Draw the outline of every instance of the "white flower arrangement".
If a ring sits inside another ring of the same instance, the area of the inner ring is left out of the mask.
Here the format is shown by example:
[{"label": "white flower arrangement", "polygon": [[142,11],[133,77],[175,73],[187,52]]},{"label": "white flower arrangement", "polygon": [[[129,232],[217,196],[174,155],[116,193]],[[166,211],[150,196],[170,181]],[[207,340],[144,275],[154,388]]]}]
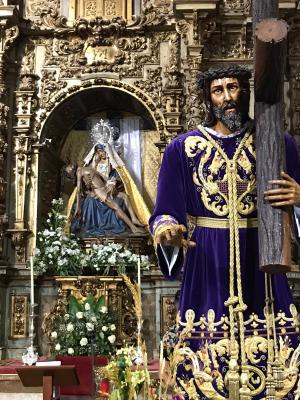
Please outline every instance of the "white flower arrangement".
[{"label": "white flower arrangement", "polygon": [[39,274],[47,273],[49,275],[76,275],[80,274],[85,265],[86,255],[82,250],[78,241],[74,235],[67,235],[64,231],[66,220],[66,218],[63,214],[63,203],[62,199],[55,199],[51,202],[52,206],[47,219],[45,229],[38,232],[38,239],[37,248],[35,249],[34,264],[35,272]]},{"label": "white flower arrangement", "polygon": [[[62,199],[54,199],[46,222],[46,228],[38,233],[38,244],[35,250],[34,265],[36,273],[41,274],[47,273],[49,275],[89,275],[93,274],[102,275],[115,275],[132,273],[137,272],[137,267],[139,255],[129,248],[119,243],[109,242],[105,244],[93,244],[88,253],[82,249],[78,240],[74,235],[65,233],[66,218],[63,214],[63,203]],[[140,264],[142,269],[149,269],[150,263],[148,256],[144,255],[140,255]]]},{"label": "white flower arrangement", "polygon": [[102,307],[108,309],[104,304],[104,296],[97,299],[90,294],[83,303],[79,302],[74,296],[70,296],[69,302],[68,319],[66,320],[64,316],[56,316],[54,320],[50,335],[51,348],[54,355],[89,355],[93,353],[101,355],[110,355],[114,353],[114,344],[116,340],[115,331],[116,327],[110,313],[105,313],[101,312]]},{"label": "white flower arrangement", "polygon": [[[122,244],[112,242],[105,244],[94,244],[92,245],[90,253],[87,255],[86,264],[96,270],[98,274],[104,275],[127,274],[128,272],[132,272],[137,271],[137,266],[139,255],[135,253],[130,249],[123,246]],[[141,268],[145,269],[149,269],[150,265],[149,257],[145,255],[141,255],[140,258]]]}]

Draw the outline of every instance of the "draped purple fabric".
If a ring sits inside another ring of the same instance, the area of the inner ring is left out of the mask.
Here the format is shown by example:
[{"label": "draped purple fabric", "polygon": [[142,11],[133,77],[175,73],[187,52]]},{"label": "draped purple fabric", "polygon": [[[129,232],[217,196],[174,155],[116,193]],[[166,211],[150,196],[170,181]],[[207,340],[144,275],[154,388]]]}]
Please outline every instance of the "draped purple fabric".
[{"label": "draped purple fabric", "polygon": [[[230,232],[228,228],[223,228],[214,220],[215,227],[204,227],[199,224],[194,228],[191,239],[196,242],[196,247],[188,250],[185,257],[181,248],[171,272],[166,257],[171,260],[172,248],[158,246],[157,251],[160,268],[167,279],[176,279],[182,269],[183,273],[181,290],[179,332],[185,326],[190,313],[186,314],[187,310],[193,310],[195,317],[190,334],[181,343],[183,349],[187,348],[196,357],[200,370],[206,377],[207,386],[203,385],[199,372],[194,374],[195,358],[187,355],[177,362],[175,391],[185,400],[210,398],[227,399],[228,393],[224,381],[232,355],[230,346],[225,350],[231,336],[237,341],[241,356],[242,351],[252,372],[250,379],[255,400],[267,398],[260,377],[266,373],[266,364],[268,357],[266,342],[267,333],[264,313],[265,301],[265,274],[259,271],[258,262],[258,246],[257,227],[239,228],[240,265],[243,300],[247,307],[244,313],[243,326],[239,330],[238,313],[234,313],[233,319],[228,318],[229,310],[223,303],[229,298],[230,251],[237,251],[236,243],[230,243]],[[255,135],[245,131],[231,137],[218,137],[200,128],[175,138],[166,148],[159,176],[157,200],[154,212],[150,219],[150,227],[154,235],[177,223],[187,225],[187,216],[213,218],[220,222],[229,217],[229,193],[232,187],[236,187],[235,204],[239,219],[256,218]],[[299,341],[299,327],[286,275],[273,275],[274,310],[277,318],[274,324],[281,354],[292,354]],[[287,132],[285,136],[287,173],[300,183],[300,160],[296,142]],[[286,393],[292,399],[291,390],[297,379],[297,372],[285,381]],[[235,184],[228,177],[230,168],[234,168],[237,178]],[[282,363],[285,375],[289,377],[288,366],[290,361],[286,360]],[[222,384],[217,380],[218,376],[222,378]],[[242,349],[242,340],[247,349]],[[235,294],[237,286],[235,278]],[[244,337],[239,333],[242,329]],[[236,361],[241,364],[241,358]]]},{"label": "draped purple fabric", "polygon": [[[196,319],[211,309],[215,310],[217,320],[224,314],[228,316],[228,309],[223,305],[229,295],[229,229],[220,229],[196,227],[192,235],[192,240],[196,242],[197,246],[188,250],[185,259],[181,250],[170,275],[160,247],[158,247],[158,256],[161,269],[167,279],[176,279],[183,266],[183,275],[180,304],[180,311],[183,319],[186,309],[193,309],[196,314]],[[223,164],[213,175],[210,169],[217,153],[214,147],[202,167],[198,167],[208,153],[198,147],[198,152],[192,157],[187,155],[187,139],[194,137],[199,137],[206,141],[204,134],[197,129],[176,138],[167,146],[161,167],[158,183],[158,191],[155,209],[150,221],[152,231],[159,228],[162,223],[166,223],[166,216],[171,216],[173,220],[181,224],[187,225],[187,215],[220,218],[225,219],[228,215],[220,216],[216,214],[217,207],[212,210],[207,208],[202,199],[203,183],[210,176],[219,182],[220,189],[225,170]],[[239,230],[240,242],[240,255],[244,302],[248,305],[247,314],[255,313],[262,316],[265,303],[264,274],[258,269],[258,251],[257,228],[243,228]],[[285,275],[274,275],[273,280],[273,287],[275,298],[275,311],[282,310],[287,312],[292,301],[291,295]],[[300,159],[295,140],[286,132],[285,137],[287,160],[287,172],[300,183]],[[251,175],[255,177],[255,155],[245,144],[240,155],[251,162],[249,169],[238,168],[238,173],[244,184],[237,190],[240,195],[251,179]],[[244,132],[234,137],[215,137],[211,135],[226,154],[228,158],[232,158],[244,136]],[[256,206],[252,211],[239,218],[251,218],[256,217]],[[255,202],[255,189],[250,194],[249,203]],[[210,204],[218,200],[217,193],[210,198]],[[202,171],[204,178],[200,180],[198,175]]]}]

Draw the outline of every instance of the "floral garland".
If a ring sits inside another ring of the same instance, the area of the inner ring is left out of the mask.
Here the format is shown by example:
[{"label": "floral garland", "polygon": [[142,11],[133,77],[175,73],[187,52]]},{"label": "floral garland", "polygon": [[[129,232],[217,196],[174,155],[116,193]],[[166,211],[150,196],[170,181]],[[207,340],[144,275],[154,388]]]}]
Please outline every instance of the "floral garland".
[{"label": "floral garland", "polygon": [[[138,260],[139,255],[133,252],[129,249],[120,244],[114,242],[106,244],[93,244],[90,252],[87,256],[86,260],[86,264],[93,268],[98,274],[105,275],[115,274],[116,273],[120,275],[128,273],[135,271]],[[148,256],[141,255],[141,268],[148,269],[150,265]]]}]

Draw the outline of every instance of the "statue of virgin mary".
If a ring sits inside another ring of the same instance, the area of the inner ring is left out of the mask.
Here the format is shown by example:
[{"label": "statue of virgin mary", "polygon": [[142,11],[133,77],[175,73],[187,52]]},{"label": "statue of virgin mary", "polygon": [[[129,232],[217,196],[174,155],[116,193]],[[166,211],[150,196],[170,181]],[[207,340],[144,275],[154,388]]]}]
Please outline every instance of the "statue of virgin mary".
[{"label": "statue of virgin mary", "polygon": [[71,220],[71,208],[76,199],[76,209],[71,222],[71,231],[75,234],[82,237],[87,237],[105,235],[116,235],[130,232],[140,234],[146,232],[145,228],[149,219],[150,213],[136,185],[122,160],[113,146],[107,142],[106,144],[100,143],[95,144],[85,158],[83,167],[78,167],[76,172],[77,178],[77,187],[70,199],[68,206],[68,220]]}]

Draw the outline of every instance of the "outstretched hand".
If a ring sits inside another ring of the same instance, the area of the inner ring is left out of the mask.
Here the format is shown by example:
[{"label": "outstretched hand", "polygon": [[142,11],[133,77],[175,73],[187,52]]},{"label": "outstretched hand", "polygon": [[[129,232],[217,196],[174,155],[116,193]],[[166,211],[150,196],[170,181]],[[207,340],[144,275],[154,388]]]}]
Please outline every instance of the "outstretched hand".
[{"label": "outstretched hand", "polygon": [[175,225],[164,231],[156,235],[155,240],[157,244],[161,244],[165,246],[183,247],[186,248],[191,247],[195,247],[196,243],[192,241],[184,239],[183,235],[187,230],[185,226],[181,224],[182,225]]},{"label": "outstretched hand", "polygon": [[264,194],[264,198],[269,201],[272,206],[275,207],[283,206],[296,205],[300,206],[300,185],[291,177],[285,172],[281,172],[282,179],[278,180],[273,180],[269,181],[269,185],[278,185],[279,188],[267,190]]}]

